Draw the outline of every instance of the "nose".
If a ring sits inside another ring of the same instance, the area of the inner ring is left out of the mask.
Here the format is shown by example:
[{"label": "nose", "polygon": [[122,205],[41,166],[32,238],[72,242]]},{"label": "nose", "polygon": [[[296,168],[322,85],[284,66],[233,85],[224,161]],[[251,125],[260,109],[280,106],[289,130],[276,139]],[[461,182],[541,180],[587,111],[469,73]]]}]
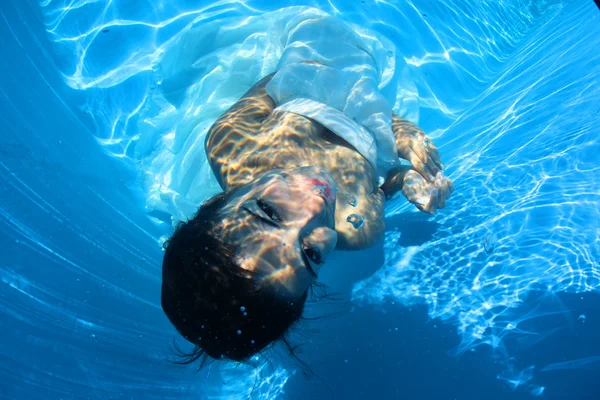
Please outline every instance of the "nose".
[{"label": "nose", "polygon": [[320,253],[323,263],[327,257],[335,248],[337,241],[338,236],[336,231],[332,229],[325,227],[318,227],[311,231],[302,241],[302,245],[318,251]]}]

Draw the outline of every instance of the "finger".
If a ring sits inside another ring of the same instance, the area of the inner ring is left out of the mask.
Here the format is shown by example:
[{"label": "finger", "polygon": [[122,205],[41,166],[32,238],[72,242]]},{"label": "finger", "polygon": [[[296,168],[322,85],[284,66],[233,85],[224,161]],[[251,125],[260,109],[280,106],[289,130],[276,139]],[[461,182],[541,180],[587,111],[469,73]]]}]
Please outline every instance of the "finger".
[{"label": "finger", "polygon": [[435,175],[433,172],[411,148],[407,153],[407,157],[408,161],[412,164],[413,168],[424,178],[432,182],[435,180]]},{"label": "finger", "polygon": [[430,159],[430,162],[434,164],[438,169],[443,170],[443,165],[441,159],[440,153],[437,147],[431,139],[425,134],[421,131],[416,137],[413,142],[418,142],[418,146],[423,148]]},{"label": "finger", "polygon": [[444,178],[443,183],[443,196],[445,199],[446,200],[450,197],[451,193],[449,182],[451,182],[446,178]]},{"label": "finger", "polygon": [[413,204],[421,211],[426,212],[429,205],[429,197],[417,194],[413,189],[403,189],[403,193],[409,202]]},{"label": "finger", "polygon": [[[412,195],[409,194],[407,197],[408,201],[413,204],[421,211],[426,212],[427,206],[427,202],[425,198]],[[405,193],[406,197],[407,193]]]},{"label": "finger", "polygon": [[446,203],[446,199],[445,186],[443,173],[439,172],[436,176],[436,179],[435,184],[437,189],[438,187],[439,196],[438,194],[438,199],[437,208],[440,209],[445,207]]},{"label": "finger", "polygon": [[446,205],[446,198],[443,187],[442,186],[439,190],[439,194],[438,199],[437,208],[440,209],[444,208]]},{"label": "finger", "polygon": [[433,161],[438,167],[442,172],[445,168],[441,161],[441,158],[440,153],[436,146],[432,143],[430,141],[429,151],[430,155],[433,160]]},{"label": "finger", "polygon": [[438,172],[436,175],[434,184],[435,184],[436,187],[442,189],[444,185],[444,176],[442,172]]},{"label": "finger", "polygon": [[441,157],[438,149],[434,142],[422,131],[416,135],[410,143],[416,146],[415,142],[418,143],[418,146],[422,147],[426,152],[432,160],[438,167],[442,167]]},{"label": "finger", "polygon": [[450,194],[452,194],[454,190],[454,186],[452,180],[450,178],[446,177],[447,185],[449,189]]},{"label": "finger", "polygon": [[436,188],[432,190],[429,200],[429,203],[426,212],[433,214],[435,213],[437,207],[439,194],[439,190]]},{"label": "finger", "polygon": [[[415,143],[411,146],[411,150],[415,153],[422,163],[426,165],[434,176],[440,171],[439,167],[434,161],[429,152],[429,148],[430,144],[426,145],[428,146],[424,148],[423,141],[420,141]],[[430,143],[429,141],[424,143]]]},{"label": "finger", "polygon": [[436,147],[432,142],[429,142],[427,149],[428,160],[429,164],[433,165],[435,167],[433,168],[436,172],[441,172],[444,168],[442,163],[441,162],[439,150]]}]

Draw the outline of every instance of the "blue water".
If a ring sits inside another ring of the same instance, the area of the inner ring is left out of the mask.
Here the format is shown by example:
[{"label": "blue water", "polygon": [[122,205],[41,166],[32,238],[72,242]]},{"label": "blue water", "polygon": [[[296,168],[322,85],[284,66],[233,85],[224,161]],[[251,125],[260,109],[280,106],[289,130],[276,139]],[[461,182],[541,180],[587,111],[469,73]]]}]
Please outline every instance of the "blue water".
[{"label": "blue water", "polygon": [[[136,1],[114,0],[63,1],[3,0],[0,4],[0,274],[0,399],[203,399],[207,398],[356,399],[531,399],[600,399],[600,296],[600,126],[600,12],[592,1],[382,1],[270,2]],[[252,367],[217,363],[198,372],[170,365],[174,339],[184,346],[159,308],[161,242],[171,229],[160,213],[148,213],[148,181],[140,178],[139,112],[152,87],[156,51],[195,20],[208,22],[257,15],[291,5],[310,5],[345,20],[376,31],[394,42],[403,70],[404,92],[395,106],[429,133],[439,147],[456,189],[447,207],[432,217],[417,212],[400,199],[389,204],[386,239],[362,253],[337,253],[320,278],[337,298],[308,303],[305,321],[293,330],[292,343],[302,344],[297,353],[309,370],[280,347]]]}]

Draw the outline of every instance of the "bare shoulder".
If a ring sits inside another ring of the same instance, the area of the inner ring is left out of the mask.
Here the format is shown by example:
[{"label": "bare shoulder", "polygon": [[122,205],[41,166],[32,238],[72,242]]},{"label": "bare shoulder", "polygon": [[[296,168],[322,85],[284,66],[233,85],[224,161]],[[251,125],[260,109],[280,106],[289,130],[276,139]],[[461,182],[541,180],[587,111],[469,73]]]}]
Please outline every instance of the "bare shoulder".
[{"label": "bare shoulder", "polygon": [[207,134],[205,142],[205,148],[208,160],[214,173],[224,190],[228,185],[229,172],[233,161],[240,159],[247,150],[247,146],[254,140],[256,136],[263,128],[262,123],[272,112],[275,107],[274,102],[266,92],[265,87],[273,75],[269,75],[258,82],[243,95],[239,100],[214,122]]}]

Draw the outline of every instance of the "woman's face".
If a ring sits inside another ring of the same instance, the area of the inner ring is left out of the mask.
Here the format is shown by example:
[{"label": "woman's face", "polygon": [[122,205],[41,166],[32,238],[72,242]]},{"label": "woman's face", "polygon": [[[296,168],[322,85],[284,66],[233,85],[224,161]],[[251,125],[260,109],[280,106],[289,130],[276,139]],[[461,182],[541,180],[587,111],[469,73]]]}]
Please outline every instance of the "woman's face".
[{"label": "woman's face", "polygon": [[300,298],[315,280],[328,255],[334,250],[337,242],[337,234],[335,230],[335,220],[336,184],[330,174],[317,167],[302,167],[289,170],[275,170],[266,174],[259,179],[236,190],[221,211],[223,218],[222,226],[226,241],[235,245],[238,264],[256,276],[261,276],[271,283],[276,292],[293,300]]}]

